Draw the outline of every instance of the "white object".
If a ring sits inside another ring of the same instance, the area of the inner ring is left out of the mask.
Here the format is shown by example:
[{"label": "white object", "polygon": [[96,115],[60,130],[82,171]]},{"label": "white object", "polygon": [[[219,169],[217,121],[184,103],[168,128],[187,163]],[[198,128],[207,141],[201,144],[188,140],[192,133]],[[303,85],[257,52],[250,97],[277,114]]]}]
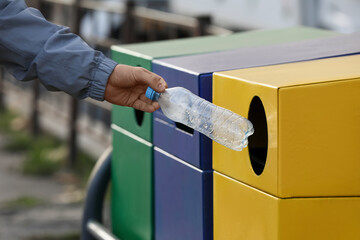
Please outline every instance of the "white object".
[{"label": "white object", "polygon": [[164,93],[158,93],[149,87],[146,92],[146,97],[154,101],[158,101],[161,108],[165,116],[176,122],[179,122],[200,132],[215,141],[233,150],[240,151],[248,145],[248,137],[253,134],[254,130],[251,122],[245,118],[228,110],[213,104],[195,95],[185,88],[177,87],[166,89]]}]

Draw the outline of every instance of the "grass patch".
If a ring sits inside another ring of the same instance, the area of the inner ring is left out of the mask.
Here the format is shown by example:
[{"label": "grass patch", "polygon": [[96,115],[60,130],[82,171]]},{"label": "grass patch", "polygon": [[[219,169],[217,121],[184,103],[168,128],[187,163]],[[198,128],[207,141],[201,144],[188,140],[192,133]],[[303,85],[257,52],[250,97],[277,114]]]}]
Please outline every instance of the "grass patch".
[{"label": "grass patch", "polygon": [[52,150],[40,148],[42,147],[41,146],[37,146],[33,148],[27,153],[26,158],[23,164],[23,172],[26,174],[40,175],[44,176],[51,175],[57,171],[58,170],[59,170],[63,163],[63,159],[56,158],[52,158],[49,154]]},{"label": "grass patch", "polygon": [[67,155],[67,151],[65,146],[61,142],[54,138],[50,136],[42,136],[37,138],[32,141],[27,152],[26,153],[26,157],[23,163],[23,171],[25,174],[44,175],[51,175],[61,168],[64,164]]},{"label": "grass patch", "polygon": [[16,114],[12,111],[8,110],[2,110],[4,111],[0,111],[0,132],[3,133],[11,133],[13,132],[11,126],[11,122],[16,118]]},{"label": "grass patch", "polygon": [[85,185],[92,170],[95,165],[96,162],[94,158],[83,152],[79,152],[77,157],[77,161],[74,167],[74,171],[76,175],[80,176],[82,183]]},{"label": "grass patch", "polygon": [[29,196],[21,196],[17,198],[12,200],[7,201],[2,204],[2,208],[9,209],[28,208],[38,206],[44,203],[43,200],[41,200],[35,197]]},{"label": "grass patch", "polygon": [[21,131],[19,132],[15,132],[9,135],[8,136],[8,141],[2,149],[12,152],[25,152],[25,159],[23,163],[22,168],[23,173],[27,174],[42,175],[50,175],[60,169],[64,164],[67,155],[67,151],[65,146],[60,141],[53,137],[49,135],[43,135],[36,138],[31,137],[29,133],[25,131]]},{"label": "grass patch", "polygon": [[[67,160],[68,154],[67,145],[58,139],[48,134],[44,133],[35,138],[26,130],[17,126],[21,126],[21,121],[17,115],[13,112],[8,110],[0,112],[0,133],[7,135],[7,141],[2,148],[7,151],[14,152],[23,152],[25,155],[25,159],[22,166],[22,172],[26,174],[48,176],[67,166]],[[86,182],[91,171],[95,163],[94,159],[82,151],[78,151],[78,153],[75,165],[70,171],[74,172],[81,180],[81,182]]]},{"label": "grass patch", "polygon": [[24,151],[28,150],[31,146],[32,142],[32,140],[28,135],[27,133],[23,132],[14,132],[9,136],[9,140],[8,141],[3,147],[4,150],[14,152]]}]

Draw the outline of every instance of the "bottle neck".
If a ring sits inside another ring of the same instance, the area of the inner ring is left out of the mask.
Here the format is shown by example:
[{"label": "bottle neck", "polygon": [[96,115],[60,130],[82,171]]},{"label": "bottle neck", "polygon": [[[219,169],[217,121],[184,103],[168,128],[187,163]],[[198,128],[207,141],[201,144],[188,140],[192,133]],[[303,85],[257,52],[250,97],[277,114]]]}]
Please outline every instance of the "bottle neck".
[{"label": "bottle neck", "polygon": [[153,101],[158,101],[161,94],[162,93],[159,93],[154,90],[150,87],[148,87],[145,94],[146,97]]},{"label": "bottle neck", "polygon": [[161,93],[155,92],[153,99],[153,101],[158,102],[159,99],[161,95]]}]

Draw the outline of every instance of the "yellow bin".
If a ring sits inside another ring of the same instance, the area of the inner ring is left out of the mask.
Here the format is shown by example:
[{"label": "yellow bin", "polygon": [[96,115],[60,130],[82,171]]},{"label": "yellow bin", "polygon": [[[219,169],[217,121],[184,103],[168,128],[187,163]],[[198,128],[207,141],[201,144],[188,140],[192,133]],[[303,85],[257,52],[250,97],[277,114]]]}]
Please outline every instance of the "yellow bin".
[{"label": "yellow bin", "polygon": [[360,240],[360,197],[342,197],[300,198],[281,199],[268,194],[218,173],[214,171],[214,240],[327,240]]},{"label": "yellow bin", "polygon": [[218,105],[231,110],[251,120],[254,124],[255,134],[249,138],[249,147],[241,152],[234,151],[214,142],[213,147],[213,168],[219,172],[281,198],[294,197],[347,196],[360,196],[360,55],[332,58],[313,61],[294,63],[214,73],[213,81],[213,102]]}]

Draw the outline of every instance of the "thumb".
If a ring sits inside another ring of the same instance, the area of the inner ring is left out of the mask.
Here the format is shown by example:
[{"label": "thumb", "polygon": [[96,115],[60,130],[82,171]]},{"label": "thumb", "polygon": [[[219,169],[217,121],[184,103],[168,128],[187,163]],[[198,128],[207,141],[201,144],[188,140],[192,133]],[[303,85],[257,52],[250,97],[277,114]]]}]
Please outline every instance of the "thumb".
[{"label": "thumb", "polygon": [[165,90],[168,86],[166,82],[162,77],[143,68],[142,71],[141,76],[139,76],[138,80],[145,84],[149,86],[153,89],[158,92],[164,92]]}]

